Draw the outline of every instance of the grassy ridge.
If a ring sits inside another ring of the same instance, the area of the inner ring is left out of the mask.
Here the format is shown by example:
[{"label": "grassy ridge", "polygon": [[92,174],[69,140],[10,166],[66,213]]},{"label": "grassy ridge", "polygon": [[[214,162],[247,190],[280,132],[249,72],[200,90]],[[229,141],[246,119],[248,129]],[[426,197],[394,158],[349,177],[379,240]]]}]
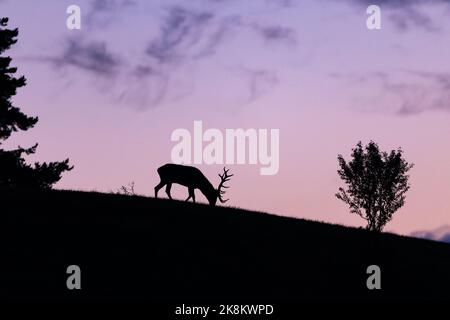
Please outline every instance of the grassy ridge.
[{"label": "grassy ridge", "polygon": [[[12,299],[147,299],[156,300],[217,299],[287,300],[306,299],[363,299],[450,298],[450,245],[442,243],[387,234],[378,235],[359,229],[289,218],[225,207],[216,207],[152,198],[69,191],[48,191],[50,192],[6,194],[2,201],[0,229],[4,239],[1,246],[2,256],[2,282],[0,296]],[[380,265],[382,272],[382,291],[369,291],[366,287],[366,267],[372,264]],[[82,291],[69,291],[66,287],[66,267],[73,264],[80,265],[82,272]]]}]

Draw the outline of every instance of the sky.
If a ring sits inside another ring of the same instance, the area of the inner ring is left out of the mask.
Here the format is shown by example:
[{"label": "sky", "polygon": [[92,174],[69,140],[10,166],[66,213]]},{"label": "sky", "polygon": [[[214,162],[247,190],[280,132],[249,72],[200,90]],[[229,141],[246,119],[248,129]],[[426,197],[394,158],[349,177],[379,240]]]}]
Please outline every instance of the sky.
[{"label": "sky", "polygon": [[[44,1],[0,0],[0,14],[10,18],[9,27],[19,27],[19,42],[7,53],[13,57],[13,63],[28,81],[12,101],[27,114],[40,116],[38,124],[28,132],[14,134],[4,145],[8,147],[27,146],[39,142],[38,151],[28,161],[54,161],[69,158],[75,169],[64,175],[56,188],[111,192],[134,181],[136,193],[152,197],[154,187],[159,181],[156,169],[171,160],[171,151],[175,144],[170,136],[177,127],[193,131],[194,121],[202,121],[204,129],[280,129],[280,165],[277,175],[264,176],[259,173],[260,165],[231,165],[232,179],[226,197],[231,198],[227,205],[289,216],[362,227],[365,222],[334,196],[342,183],[337,174],[337,154],[347,158],[358,141],[376,141],[384,151],[402,147],[406,160],[415,164],[411,172],[411,187],[404,207],[397,212],[385,230],[402,234],[444,228],[450,224],[450,63],[450,1],[438,0],[419,1],[317,0],[194,0],[190,1],[160,0],[48,0]],[[376,3],[381,9],[381,30],[368,30],[366,7]],[[67,7],[74,4],[81,8],[81,30],[70,30],[66,27]],[[220,182],[217,176],[223,165],[197,165],[215,186]],[[179,199],[187,198],[187,189],[174,185],[172,194]],[[206,202],[197,190],[197,199]]]}]

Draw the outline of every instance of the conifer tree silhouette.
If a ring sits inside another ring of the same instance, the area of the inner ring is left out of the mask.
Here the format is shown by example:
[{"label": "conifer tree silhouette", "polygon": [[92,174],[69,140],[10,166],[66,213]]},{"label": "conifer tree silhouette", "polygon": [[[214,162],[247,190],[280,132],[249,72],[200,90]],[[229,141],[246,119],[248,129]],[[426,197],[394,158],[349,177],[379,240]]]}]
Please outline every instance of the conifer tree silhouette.
[{"label": "conifer tree silhouette", "polygon": [[[11,189],[48,189],[61,179],[61,174],[73,168],[69,164],[69,158],[61,162],[40,163],[36,163],[32,166],[27,164],[22,156],[36,153],[37,143],[29,148],[23,148],[19,147],[13,150],[5,150],[0,148],[0,190]],[[26,80],[24,76],[17,78],[13,76],[17,72],[17,68],[10,66],[11,57],[1,55],[17,42],[18,29],[7,29],[8,18],[1,18],[0,21],[0,146],[2,142],[9,138],[13,132],[19,131],[25,131],[33,127],[38,121],[38,117],[30,117],[26,115],[18,108],[12,105],[11,98],[16,95],[17,89],[26,86]]]}]

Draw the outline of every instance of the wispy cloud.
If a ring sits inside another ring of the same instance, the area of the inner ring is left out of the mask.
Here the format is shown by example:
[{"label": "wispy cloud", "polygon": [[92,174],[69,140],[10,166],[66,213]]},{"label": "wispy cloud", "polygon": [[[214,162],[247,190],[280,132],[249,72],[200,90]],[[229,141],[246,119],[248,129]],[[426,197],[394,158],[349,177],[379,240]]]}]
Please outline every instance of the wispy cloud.
[{"label": "wispy cloud", "polygon": [[117,17],[119,13],[123,13],[123,10],[129,8],[136,6],[138,4],[136,0],[94,0],[90,2],[91,6],[86,17],[86,24],[91,28],[101,27],[105,27],[111,24]]},{"label": "wispy cloud", "polygon": [[106,76],[111,76],[116,74],[123,65],[122,60],[116,55],[109,51],[106,42],[100,41],[93,41],[87,42],[79,40],[69,39],[64,50],[59,56],[47,57],[41,58],[45,61],[48,62],[58,68],[62,68],[71,67],[97,75]]},{"label": "wispy cloud", "polygon": [[347,0],[355,3],[359,3],[365,5],[369,5],[374,4],[398,8],[414,5],[421,4],[429,5],[432,4],[450,4],[450,0],[379,0],[375,1],[371,0]]},{"label": "wispy cloud", "polygon": [[270,26],[265,25],[261,26],[262,25],[253,25],[256,32],[266,41],[270,43],[283,43],[289,45],[295,45],[297,41],[296,37],[296,33],[294,29],[286,27],[279,25],[268,25]]},{"label": "wispy cloud", "polygon": [[293,6],[296,2],[298,0],[264,0],[269,4],[274,4],[278,6],[283,8],[288,7],[289,7]]},{"label": "wispy cloud", "polygon": [[416,114],[428,111],[441,111],[450,112],[450,73],[439,72],[410,71],[413,83],[398,86],[398,89],[393,91],[397,91],[400,96],[404,98],[404,103],[399,111],[399,115],[407,115]]},{"label": "wispy cloud", "polygon": [[252,69],[244,68],[240,70],[244,76],[248,78],[249,92],[249,102],[253,101],[259,98],[274,88],[278,83],[278,78],[275,72],[270,70],[262,69]]},{"label": "wispy cloud", "polygon": [[[235,15],[220,15],[206,10],[200,11],[178,6],[167,8],[166,15],[156,38],[152,39],[146,49],[146,53],[154,70],[159,70],[161,74],[166,74],[164,87],[167,94],[167,83],[170,79],[175,69],[186,63],[195,63],[195,61],[215,54],[220,46],[226,41],[228,35],[232,35],[243,29],[252,32],[256,32],[257,36],[261,37],[269,44],[281,43],[291,45],[296,44],[296,35],[293,29],[277,25],[268,25],[247,21],[243,17]],[[263,67],[259,68],[248,68],[244,67],[236,74],[247,79],[249,86],[249,101],[253,101],[268,92],[278,83],[278,79],[274,71],[267,70]]]},{"label": "wispy cloud", "polygon": [[117,101],[126,105],[132,106],[139,110],[158,105],[166,99],[169,93],[170,78],[168,74],[153,68],[146,65],[138,65],[127,74],[124,77],[123,85],[118,89],[118,92],[115,96]]},{"label": "wispy cloud", "polygon": [[147,55],[153,58],[160,63],[176,62],[181,58],[190,54],[193,55],[200,53],[208,46],[205,42],[205,35],[208,25],[214,17],[210,12],[195,12],[186,8],[178,7],[173,7],[168,9],[168,13],[166,18],[160,29],[160,33],[158,37],[152,40],[146,50]]},{"label": "wispy cloud", "polygon": [[394,72],[368,72],[364,74],[340,74],[332,73],[330,76],[344,83],[351,84],[352,88],[359,88],[354,92],[359,92],[360,89],[369,88],[372,95],[376,96],[375,101],[367,102],[376,105],[368,106],[363,106],[369,109],[375,109],[381,112],[392,112],[400,116],[409,116],[432,111],[441,111],[450,112],[450,73],[442,72],[428,72],[420,71],[401,70]]},{"label": "wispy cloud", "polygon": [[412,237],[421,238],[438,241],[450,243],[450,226],[446,225],[438,228],[434,230],[422,231],[417,231],[410,234]]},{"label": "wispy cloud", "polygon": [[417,85],[416,88],[411,88],[411,90],[415,90],[422,94],[425,103],[422,106],[417,103],[412,103],[408,106],[406,106],[402,109],[408,114],[415,113],[420,113],[426,111],[443,111],[450,112],[450,72],[434,72],[412,71],[410,73],[417,78],[420,85]]},{"label": "wispy cloud", "polygon": [[[117,102],[133,105],[139,108],[152,107],[190,94],[195,86],[180,85],[187,76],[183,73],[195,70],[195,66],[220,53],[232,40],[245,38],[250,39],[262,39],[266,47],[274,45],[292,46],[297,43],[296,31],[290,27],[246,15],[235,8],[231,10],[222,10],[232,4],[238,6],[240,1],[228,0],[203,0],[204,6],[198,3],[173,5],[162,3],[157,7],[153,3],[151,12],[147,3],[140,0],[93,0],[88,12],[87,27],[93,29],[101,26],[102,38],[98,37],[94,31],[86,33],[79,37],[72,37],[67,40],[61,52],[39,59],[60,69],[74,68],[93,76],[101,76],[107,81],[111,78],[108,95],[116,98]],[[224,71],[241,68],[245,71],[233,73],[237,77],[241,77],[249,84],[249,101],[257,99],[271,90],[279,81],[275,71],[261,62],[240,60],[239,56],[233,56],[229,64],[223,66]],[[111,42],[113,38],[108,34],[116,31],[115,17],[120,15],[122,19],[130,15],[129,8],[152,13],[152,21],[150,28],[137,37],[134,49],[138,54],[131,57],[123,50]],[[292,5],[292,1],[280,0],[263,0],[260,5],[264,6],[268,4],[280,9]],[[104,85],[100,91],[105,92]]]},{"label": "wispy cloud", "polygon": [[396,10],[393,12],[389,13],[388,17],[400,31],[407,31],[413,27],[421,28],[428,32],[436,32],[440,30],[440,29],[435,23],[432,18],[418,9],[413,7],[407,7],[400,9]]},{"label": "wispy cloud", "polygon": [[[281,7],[281,8],[293,6],[296,2],[299,2],[299,0],[259,0],[262,6],[263,5],[274,5],[277,7]],[[203,0],[204,2],[209,3],[221,4],[225,4],[229,5],[229,4],[234,2],[237,3],[241,3],[241,1],[239,0]]]},{"label": "wispy cloud", "polygon": [[216,54],[220,46],[225,42],[227,38],[232,32],[233,26],[239,23],[239,17],[235,16],[227,16],[227,17],[220,19],[216,24],[214,28],[208,35],[201,50],[196,53],[198,54],[194,55],[195,60],[196,59],[207,57]]}]

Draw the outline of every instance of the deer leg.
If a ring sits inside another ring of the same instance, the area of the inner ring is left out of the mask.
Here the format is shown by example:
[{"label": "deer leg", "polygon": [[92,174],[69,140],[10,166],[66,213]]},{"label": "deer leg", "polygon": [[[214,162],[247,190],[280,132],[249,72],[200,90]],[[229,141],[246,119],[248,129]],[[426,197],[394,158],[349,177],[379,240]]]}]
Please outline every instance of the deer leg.
[{"label": "deer leg", "polygon": [[161,181],[157,186],[156,185],[154,189],[155,191],[155,198],[157,198],[158,192],[158,191],[166,184]]},{"label": "deer leg", "polygon": [[188,189],[189,191],[189,196],[186,200],[186,201],[190,201],[189,200],[191,197],[193,202],[194,201],[195,203],[195,198],[194,189],[190,188]]},{"label": "deer leg", "polygon": [[172,199],[170,192],[172,184],[173,183],[168,183],[166,186],[166,194],[168,195],[169,199],[173,200]]},{"label": "deer leg", "polygon": [[192,198],[194,203],[195,203],[195,195],[194,190],[196,189],[192,188],[187,189],[189,190],[189,197],[184,201],[188,201],[191,197]]}]

